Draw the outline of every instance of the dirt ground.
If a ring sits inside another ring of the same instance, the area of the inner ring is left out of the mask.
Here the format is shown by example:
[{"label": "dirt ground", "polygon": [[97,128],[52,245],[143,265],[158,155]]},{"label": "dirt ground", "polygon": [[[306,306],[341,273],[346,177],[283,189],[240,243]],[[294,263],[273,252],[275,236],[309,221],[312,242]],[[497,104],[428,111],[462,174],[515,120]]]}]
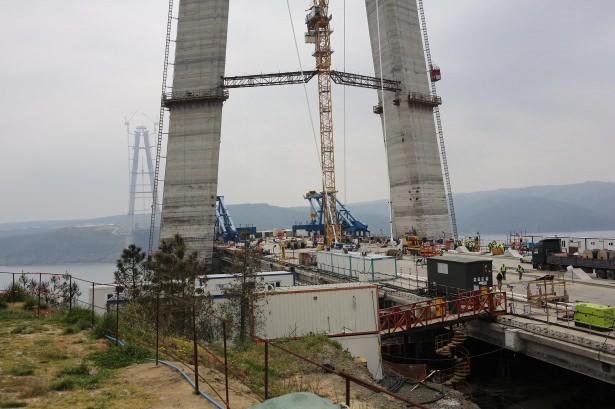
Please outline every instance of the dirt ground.
[{"label": "dirt ground", "polygon": [[[181,409],[206,408],[216,407],[203,398],[194,394],[194,390],[177,371],[162,364],[157,367],[154,363],[149,363],[130,366],[123,371],[121,377],[126,383],[147,391],[151,398],[149,409],[164,409],[168,408]],[[200,390],[222,403],[225,399],[224,391],[225,389],[224,376],[218,372],[201,367],[199,370],[201,375],[206,379],[209,385],[201,380],[199,386]],[[251,407],[259,402],[258,398],[246,387],[231,379],[229,383],[229,398],[232,408],[242,409]],[[172,364],[182,369],[190,376],[193,373],[180,363],[172,362]],[[221,395],[217,395],[215,391]]]},{"label": "dirt ground", "polygon": [[[57,390],[55,384],[66,369],[75,367],[88,360],[89,354],[109,348],[106,341],[92,339],[86,331],[71,334],[59,323],[32,318],[20,319],[4,319],[0,318],[0,408],[22,407],[33,408],[112,409],[164,409],[168,408],[187,409],[216,407],[203,398],[195,395],[189,383],[177,371],[162,365],[156,367],[154,363],[136,364],[122,369],[110,370],[93,386],[72,388],[68,390]],[[249,389],[236,381],[230,381],[230,400],[233,408],[247,408],[259,402]],[[201,368],[201,374],[224,398],[224,376],[218,372]],[[210,387],[201,382],[201,390],[221,402]],[[92,372],[98,371],[93,367]]]}]

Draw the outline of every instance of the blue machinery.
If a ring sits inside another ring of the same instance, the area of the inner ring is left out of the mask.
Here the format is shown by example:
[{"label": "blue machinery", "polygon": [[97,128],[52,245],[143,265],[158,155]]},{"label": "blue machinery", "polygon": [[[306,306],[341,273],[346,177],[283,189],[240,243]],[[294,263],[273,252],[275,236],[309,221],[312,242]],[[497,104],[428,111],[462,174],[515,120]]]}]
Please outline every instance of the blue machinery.
[{"label": "blue machinery", "polygon": [[[322,194],[314,191],[310,191],[303,197],[310,202],[311,211],[310,214],[311,221],[307,224],[292,225],[293,234],[296,234],[298,230],[304,230],[309,233],[324,234],[323,213],[323,199]],[[337,199],[337,208],[339,220],[344,233],[351,236],[367,236],[369,233],[368,226],[357,220],[341,202]]]},{"label": "blue machinery", "polygon": [[216,212],[215,235],[216,239],[221,241],[228,242],[232,241],[235,242],[239,241],[242,237],[248,237],[251,235],[256,235],[256,227],[253,226],[241,227],[236,228],[228,210],[224,204],[224,200],[223,196],[217,196],[216,207]]}]

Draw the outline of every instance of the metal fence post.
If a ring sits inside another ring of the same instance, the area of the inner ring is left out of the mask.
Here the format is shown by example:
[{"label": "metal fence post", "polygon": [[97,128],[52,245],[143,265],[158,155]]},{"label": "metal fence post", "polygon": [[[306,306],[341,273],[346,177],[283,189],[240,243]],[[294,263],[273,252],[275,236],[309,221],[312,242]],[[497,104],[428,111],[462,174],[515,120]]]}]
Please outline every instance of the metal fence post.
[{"label": "metal fence post", "polygon": [[119,290],[119,286],[116,286],[116,331],[115,336],[116,340],[115,341],[116,346],[119,345],[119,295],[120,291]]},{"label": "metal fence post", "polygon": [[196,299],[193,294],[192,318],[193,345],[194,364],[195,382],[195,389],[194,393],[198,395],[199,393],[199,383],[198,379],[199,375],[198,366],[198,353],[197,346],[196,323]]},{"label": "metal fence post", "polygon": [[95,324],[95,308],[94,304],[95,292],[95,284],[96,283],[92,282],[92,286],[91,305],[91,320],[92,328],[94,328]]},{"label": "metal fence post", "polygon": [[159,309],[160,297],[159,292],[157,289],[156,298],[156,366],[160,365],[159,364]]},{"label": "metal fence post", "polygon": [[228,370],[227,344],[227,338],[226,321],[223,321],[223,339],[224,355],[225,377],[225,383],[226,401],[226,405],[227,409],[230,409],[229,396]]},{"label": "metal fence post", "polygon": [[12,273],[12,288],[14,292],[15,284],[15,273]]},{"label": "metal fence post", "polygon": [[350,407],[350,379],[347,377],[345,377],[345,384],[346,398],[345,402],[346,406]]},{"label": "metal fence post", "polygon": [[72,275],[69,275],[69,312],[73,311],[72,310]]},{"label": "metal fence post", "polygon": [[269,396],[269,379],[268,375],[269,369],[268,371],[269,361],[269,341],[265,339],[265,358],[264,362],[265,366],[264,381],[264,386],[265,400],[267,400]]},{"label": "metal fence post", "polygon": [[37,313],[37,317],[40,317],[40,309],[41,291],[42,279],[42,275],[43,274],[39,273],[39,279],[38,292],[37,290],[38,296]]}]

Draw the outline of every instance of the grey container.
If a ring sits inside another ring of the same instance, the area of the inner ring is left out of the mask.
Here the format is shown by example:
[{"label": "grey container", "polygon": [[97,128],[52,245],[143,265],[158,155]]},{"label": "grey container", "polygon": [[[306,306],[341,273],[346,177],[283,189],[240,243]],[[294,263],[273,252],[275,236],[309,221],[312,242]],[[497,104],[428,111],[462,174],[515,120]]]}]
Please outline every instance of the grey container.
[{"label": "grey container", "polygon": [[468,256],[448,255],[428,258],[427,265],[429,286],[436,291],[438,295],[445,295],[452,296],[461,292],[478,290],[484,287],[489,287],[493,286],[493,264],[491,259]]}]

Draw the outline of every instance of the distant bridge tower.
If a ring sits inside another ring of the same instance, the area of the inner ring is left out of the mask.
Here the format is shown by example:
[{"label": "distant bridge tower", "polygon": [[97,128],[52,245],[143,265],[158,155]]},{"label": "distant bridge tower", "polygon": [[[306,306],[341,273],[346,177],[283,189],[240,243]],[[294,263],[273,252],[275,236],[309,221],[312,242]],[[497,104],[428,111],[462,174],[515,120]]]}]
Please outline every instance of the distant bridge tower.
[{"label": "distant bridge tower", "polygon": [[130,123],[126,122],[128,134],[129,152],[129,196],[128,219],[129,236],[127,238],[128,244],[135,243],[138,239],[138,230],[147,230],[149,227],[149,214],[151,210],[151,203],[154,186],[154,172],[152,156],[152,148],[150,141],[149,130],[143,126],[139,126],[132,130],[130,128]]}]

